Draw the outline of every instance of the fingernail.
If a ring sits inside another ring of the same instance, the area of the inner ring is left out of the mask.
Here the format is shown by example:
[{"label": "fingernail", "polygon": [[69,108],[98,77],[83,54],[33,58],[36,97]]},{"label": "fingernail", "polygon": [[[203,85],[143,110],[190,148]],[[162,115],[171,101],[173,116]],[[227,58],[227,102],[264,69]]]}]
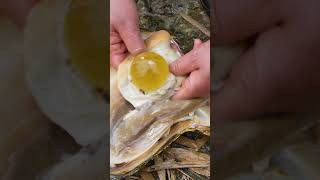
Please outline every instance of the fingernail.
[{"label": "fingernail", "polygon": [[138,48],[133,50],[133,54],[135,55],[140,53],[146,48],[142,47],[140,47]]},{"label": "fingernail", "polygon": [[170,64],[169,65],[169,69],[170,71],[174,68],[173,67],[174,62]]},{"label": "fingernail", "polygon": [[135,55],[139,53],[140,53],[146,49],[146,46],[143,40],[142,42],[138,43],[137,44],[135,48],[136,49],[133,49],[132,53]]},{"label": "fingernail", "polygon": [[178,66],[177,62],[178,64],[178,61],[174,61],[176,62],[171,62],[173,63],[169,64],[169,68],[170,72],[176,73],[174,72],[178,69],[177,65]]}]

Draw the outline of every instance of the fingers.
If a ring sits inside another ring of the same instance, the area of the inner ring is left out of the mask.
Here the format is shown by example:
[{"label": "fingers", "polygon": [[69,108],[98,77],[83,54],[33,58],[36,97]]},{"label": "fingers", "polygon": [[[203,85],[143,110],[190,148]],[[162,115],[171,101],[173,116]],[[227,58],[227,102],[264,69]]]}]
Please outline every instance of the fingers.
[{"label": "fingers", "polygon": [[126,53],[126,48],[124,44],[125,43],[119,42],[121,43],[117,43],[110,46],[110,52],[113,54],[122,54]]},{"label": "fingers", "polygon": [[113,68],[117,69],[119,64],[124,60],[127,54],[127,49],[121,38],[117,32],[113,31],[111,31],[110,34],[110,62]]},{"label": "fingers", "polygon": [[120,63],[124,60],[127,55],[127,51],[125,45],[122,43],[116,43],[118,44],[114,44],[110,46],[110,62],[113,68],[117,69]]},{"label": "fingers", "polygon": [[175,100],[189,99],[193,98],[204,97],[208,96],[210,89],[210,79],[208,75],[206,75],[199,71],[193,71],[188,78],[184,81],[180,90],[176,92],[172,99]]},{"label": "fingers", "polygon": [[110,34],[110,45],[123,42],[119,34],[112,28],[111,27]]},{"label": "fingers", "polygon": [[[121,30],[117,32],[113,29],[111,30],[110,35],[110,58],[111,64],[113,67],[117,69],[118,65],[123,61],[127,54],[127,49],[131,54],[135,54],[140,52],[144,50],[145,46],[143,41],[140,36],[139,32],[140,31],[136,29],[134,30],[128,28],[131,27],[132,29],[132,25],[127,25],[130,27],[121,26],[119,27],[126,28],[126,33],[122,30]],[[137,43],[139,42],[143,44],[141,44]],[[125,35],[121,35],[121,33],[123,34]]]},{"label": "fingers", "polygon": [[136,54],[142,51],[146,48],[143,40],[140,35],[140,31],[138,22],[139,22],[137,10],[137,8],[134,1],[133,0],[129,0],[122,6],[118,8],[122,8],[122,11],[128,14],[123,14],[119,15],[114,23],[114,26],[120,35],[128,50],[131,54]]},{"label": "fingers", "polygon": [[194,49],[195,49],[199,47],[202,43],[203,42],[199,39],[195,39],[194,42],[193,50]]},{"label": "fingers", "polygon": [[114,67],[116,70],[120,64],[125,58],[127,56],[124,52],[123,54],[110,54],[110,62],[113,68]]},{"label": "fingers", "polygon": [[189,76],[183,83],[181,89],[178,91],[176,93],[173,97],[172,99],[175,100],[188,99],[194,96],[196,92],[196,88],[195,90],[194,86],[193,82],[194,84],[194,76]]},{"label": "fingers", "polygon": [[188,99],[200,97],[205,97],[209,95],[210,89],[210,41],[203,43],[198,38],[194,42],[194,49],[177,61],[170,65],[170,70],[177,75],[184,75],[190,73],[187,79],[183,82],[182,86],[179,91],[175,94],[173,98],[174,100],[183,99]]},{"label": "fingers", "polygon": [[194,42],[194,46],[193,50],[188,53],[182,57],[178,60],[170,64],[170,70],[173,74],[178,75],[185,75],[190,73],[198,68],[196,60],[197,56],[197,48],[199,48],[202,43],[203,42],[199,39],[195,39]]},{"label": "fingers", "polygon": [[120,26],[122,28],[118,28],[118,31],[128,50],[131,54],[136,54],[142,52],[146,47],[143,40],[140,35],[140,31],[138,27],[137,23],[132,22],[128,22]]},{"label": "fingers", "polygon": [[193,71],[197,69],[198,68],[197,63],[195,57],[195,53],[192,51],[191,51],[185,55],[178,60],[174,62],[169,65],[170,71],[174,74],[180,76],[188,74]]},{"label": "fingers", "polygon": [[109,2],[111,7],[110,28],[111,28],[110,33],[110,62],[113,67],[117,68],[119,64],[123,61],[127,54],[127,50],[131,54],[137,54],[145,49],[145,45],[143,40],[140,35],[140,32],[138,24],[138,17],[137,8],[134,0],[125,0],[119,1],[113,0]]},{"label": "fingers", "polygon": [[212,25],[214,26],[216,32],[215,39],[215,45],[222,45],[239,41],[245,39],[262,31],[274,25],[280,21],[283,16],[281,14],[285,12],[279,10],[281,5],[282,4],[278,1],[252,0],[237,1],[231,0],[216,0],[214,4],[215,13],[216,19],[215,18],[216,23]]}]

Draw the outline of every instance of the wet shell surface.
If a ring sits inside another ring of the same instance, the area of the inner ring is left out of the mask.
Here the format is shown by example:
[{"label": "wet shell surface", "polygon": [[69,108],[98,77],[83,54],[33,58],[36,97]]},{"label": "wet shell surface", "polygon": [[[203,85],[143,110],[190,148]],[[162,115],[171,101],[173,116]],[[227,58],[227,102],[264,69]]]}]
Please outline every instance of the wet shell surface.
[{"label": "wet shell surface", "polygon": [[134,108],[131,104],[126,101],[119,91],[117,79],[117,70],[110,68],[110,87],[111,91],[110,98],[110,153],[110,172],[112,176],[121,176],[121,177],[133,174],[137,171],[150,160],[154,158],[165,149],[181,135],[186,132],[198,130],[204,134],[209,135],[210,133],[210,115],[208,106],[207,106],[209,99],[198,99],[179,101],[173,101],[168,98],[166,98]]}]

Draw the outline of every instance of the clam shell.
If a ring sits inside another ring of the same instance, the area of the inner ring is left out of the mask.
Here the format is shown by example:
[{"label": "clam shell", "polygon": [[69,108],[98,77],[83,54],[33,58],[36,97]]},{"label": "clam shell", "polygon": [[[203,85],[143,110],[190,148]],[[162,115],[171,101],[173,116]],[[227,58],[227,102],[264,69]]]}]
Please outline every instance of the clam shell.
[{"label": "clam shell", "polygon": [[[111,166],[110,173],[114,176],[124,176],[132,174],[137,171],[145,164],[155,156],[161,152],[180,136],[182,134],[188,131],[200,130],[206,134],[210,133],[210,116],[204,116],[204,110],[197,112],[196,110],[206,104],[209,101],[205,99],[199,99],[180,101],[163,100],[145,106],[140,109],[133,110],[133,107],[123,99],[117,88],[117,83],[115,79],[116,73],[115,69],[110,69],[110,76],[111,79],[110,84],[111,94],[110,103],[111,110],[110,129],[110,152]],[[122,158],[124,163],[114,163],[116,158]],[[154,130],[158,128],[158,132]]]},{"label": "clam shell", "polygon": [[112,176],[113,175],[123,176],[132,174],[139,170],[141,166],[145,164],[155,156],[161,152],[169,145],[173,142],[182,134],[189,131],[193,131],[197,130],[198,125],[197,127],[192,121],[183,121],[185,122],[181,122],[174,125],[170,128],[170,133],[159,140],[156,145],[152,147],[147,151],[143,153],[140,157],[128,163],[127,163],[111,168],[110,172]]},{"label": "clam shell", "polygon": [[[197,99],[181,101],[172,101],[168,99],[161,100],[151,104],[147,104],[135,110],[121,95],[118,88],[117,81],[117,71],[111,68],[110,71],[110,160],[110,172],[112,176],[126,176],[134,173],[150,160],[166,148],[182,134],[186,132],[198,130],[207,135],[210,135],[210,117],[209,108],[200,108],[208,103],[208,99]],[[173,40],[171,40],[170,45],[182,55],[182,53],[177,43]],[[144,39],[149,37],[153,33],[145,32],[141,34]]]}]

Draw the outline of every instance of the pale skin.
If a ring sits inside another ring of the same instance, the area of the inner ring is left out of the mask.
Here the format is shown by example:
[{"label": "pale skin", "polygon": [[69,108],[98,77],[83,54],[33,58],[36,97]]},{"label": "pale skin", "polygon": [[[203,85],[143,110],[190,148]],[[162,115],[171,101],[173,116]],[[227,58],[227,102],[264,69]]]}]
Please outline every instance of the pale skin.
[{"label": "pale skin", "polygon": [[[128,53],[136,54],[144,50],[145,46],[139,34],[138,18],[136,5],[133,0],[124,0],[120,1],[116,0],[111,0],[110,3],[111,10],[110,17],[111,15],[110,40],[110,63],[115,69],[124,59]],[[188,99],[196,97],[205,97],[209,95],[210,89],[210,41],[202,43],[200,40],[195,40],[194,46],[193,50],[188,53],[174,63],[170,64],[170,71],[177,75],[189,75],[187,79],[183,83],[182,87],[176,93],[172,99]]]},{"label": "pale skin", "polygon": [[[278,112],[292,112],[309,110],[317,106],[320,99],[320,60],[320,34],[320,27],[319,14],[320,0],[283,0],[279,1],[261,0],[247,0],[239,2],[232,0],[214,0],[218,18],[217,31],[213,45],[229,45],[250,38],[253,42],[251,46],[232,67],[231,74],[216,87],[220,87],[213,95],[213,106],[214,119],[219,121],[238,120],[252,118],[262,114]],[[204,44],[195,47],[192,51],[170,66],[171,71],[177,74],[190,74],[184,84],[182,89],[178,91],[174,99],[186,99],[209,94],[209,80],[208,76],[209,58],[209,48]],[[208,53],[198,53],[204,51]]]},{"label": "pale skin", "polygon": [[[280,1],[256,0],[246,0],[239,2],[232,0],[215,0],[216,11],[218,16],[217,33],[214,40],[214,45],[228,45],[249,38],[253,38],[253,44],[240,58],[237,63],[233,66],[230,74],[225,80],[220,82],[219,89],[214,94],[213,110],[215,115],[215,120],[234,120],[245,119],[266,113],[275,112],[286,112],[310,110],[320,101],[320,70],[320,49],[320,27],[319,14],[320,0],[284,0]],[[141,52],[145,47],[139,33],[137,11],[133,0],[125,0],[121,1],[111,0],[111,20],[110,35],[111,64],[116,68],[123,59],[129,52],[133,54]],[[210,87],[209,74],[209,65],[210,61],[209,46],[210,42],[202,43],[196,40],[194,49],[169,67],[174,74],[189,74],[188,79],[183,84],[181,90],[176,93],[174,99],[187,99],[193,97],[208,95]],[[34,1],[28,0],[20,8],[15,7],[14,2],[23,2],[18,0],[0,0],[2,14],[9,16],[18,26],[23,26],[27,14]],[[128,27],[123,30],[119,27]],[[23,11],[18,11],[22,7]]]},{"label": "pale skin", "polygon": [[[145,45],[140,35],[138,23],[138,14],[136,5],[134,0],[111,0],[110,4],[110,63],[116,69],[128,54],[137,54],[145,49]],[[188,99],[194,97],[203,97],[209,95],[210,87],[210,66],[208,66],[210,59],[210,41],[203,43],[199,40],[195,40],[194,49],[179,60],[173,64],[170,65],[170,69],[174,74],[181,75],[186,75],[190,74],[188,78],[183,83],[182,87],[175,95],[172,99]],[[0,0],[1,9],[2,14],[8,16],[16,25],[22,29],[26,21],[26,18],[31,8],[39,0]]]},{"label": "pale skin", "polygon": [[188,75],[187,79],[183,83],[181,89],[177,91],[173,98],[177,100],[182,99],[187,99],[199,97],[204,97],[209,96],[210,90],[210,41],[202,43],[198,38],[194,42],[194,48],[188,53],[170,65],[170,71],[176,75]]},{"label": "pale skin", "polygon": [[128,53],[133,54],[137,54],[145,49],[145,45],[144,42],[140,36],[139,28],[138,23],[138,14],[136,5],[133,0],[111,0],[110,3],[110,62],[113,67],[117,68],[118,66],[124,59],[128,54]]}]

